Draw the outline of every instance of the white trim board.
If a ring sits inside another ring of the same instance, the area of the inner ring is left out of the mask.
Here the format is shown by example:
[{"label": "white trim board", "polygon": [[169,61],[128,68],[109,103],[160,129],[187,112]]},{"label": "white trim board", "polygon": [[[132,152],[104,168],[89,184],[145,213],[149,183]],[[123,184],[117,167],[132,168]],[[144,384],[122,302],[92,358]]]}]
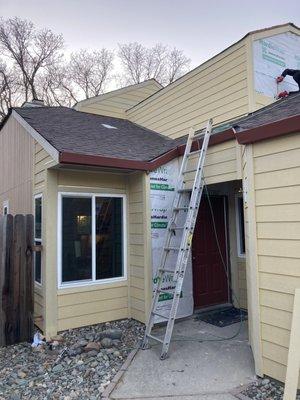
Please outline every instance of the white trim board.
[{"label": "white trim board", "polygon": [[54,147],[33,128],[14,110],[13,109],[12,114],[12,115],[22,126],[32,137],[34,139],[38,142],[53,159],[58,163],[59,163],[59,151]]}]

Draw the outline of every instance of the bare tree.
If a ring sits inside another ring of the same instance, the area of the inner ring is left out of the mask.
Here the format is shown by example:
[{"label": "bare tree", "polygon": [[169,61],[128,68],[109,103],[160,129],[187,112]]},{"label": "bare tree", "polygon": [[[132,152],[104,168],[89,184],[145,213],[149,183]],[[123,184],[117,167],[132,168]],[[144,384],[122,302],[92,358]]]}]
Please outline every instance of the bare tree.
[{"label": "bare tree", "polygon": [[122,65],[124,71],[123,74],[127,84],[133,84],[142,82],[144,80],[145,68],[145,58],[146,56],[145,51],[145,47],[135,41],[134,43],[124,44],[118,44],[119,48],[118,55]]},{"label": "bare tree", "polygon": [[122,81],[128,84],[132,84],[139,83],[147,79],[154,78],[164,85],[170,83],[188,71],[190,63],[190,59],[185,56],[182,51],[175,48],[172,49],[159,43],[149,49],[136,42],[127,44],[119,44],[119,49],[118,54],[123,70],[122,77]]},{"label": "bare tree", "polygon": [[0,59],[0,115],[2,119],[5,116],[9,108],[19,103],[23,95],[23,89],[22,85],[14,68],[9,68],[4,61]]},{"label": "bare tree", "polygon": [[61,35],[57,35],[48,29],[37,30],[34,26],[32,22],[15,17],[7,20],[0,20],[0,47],[4,56],[19,70],[23,85],[25,100],[27,101],[31,95],[34,99],[38,97],[36,82],[37,75],[44,69],[57,63],[61,56],[61,52],[63,45],[63,39]]},{"label": "bare tree", "polygon": [[44,101],[44,103],[50,106],[66,106],[70,107],[79,100],[74,85],[72,81],[70,81],[68,71],[64,63],[58,65],[49,67],[43,74],[38,77],[37,82],[38,91],[40,96]]},{"label": "bare tree", "polygon": [[184,74],[189,70],[191,60],[187,58],[184,54],[182,50],[178,50],[178,49],[174,47],[173,49],[169,51],[167,59],[167,78],[168,82],[166,83],[170,83],[177,79]]},{"label": "bare tree", "polygon": [[88,98],[99,95],[104,92],[105,88],[111,77],[114,66],[113,63],[113,53],[103,47],[101,50],[91,52],[85,49],[82,49],[78,52],[71,54],[70,62],[68,67],[70,82],[73,81],[79,92],[80,97]]}]

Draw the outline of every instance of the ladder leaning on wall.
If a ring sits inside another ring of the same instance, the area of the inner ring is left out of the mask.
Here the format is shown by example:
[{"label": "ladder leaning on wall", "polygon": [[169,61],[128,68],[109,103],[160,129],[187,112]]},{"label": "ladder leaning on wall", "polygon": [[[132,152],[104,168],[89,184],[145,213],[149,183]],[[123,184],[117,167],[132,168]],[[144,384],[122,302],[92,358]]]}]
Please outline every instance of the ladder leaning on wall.
[{"label": "ladder leaning on wall", "polygon": [[[153,299],[144,337],[142,345],[142,349],[149,348],[149,339],[152,339],[162,344],[161,359],[165,359],[167,356],[177,312],[185,273],[190,253],[193,235],[204,186],[203,171],[208,145],[212,129],[212,120],[209,120],[204,133],[195,134],[194,128],[190,130],[187,141],[184,154],[181,165],[173,203],[171,217],[168,224],[167,231],[158,273],[158,283],[154,293]],[[167,311],[168,315],[164,315],[158,311],[159,295],[170,295],[172,299],[171,309]],[[163,339],[153,335],[151,332],[155,321],[155,316],[167,322]],[[173,274],[174,289],[162,289],[165,274]],[[182,232],[182,236],[180,246],[172,246],[172,237],[177,231]],[[176,252],[177,256],[175,268],[166,267],[169,258],[172,252]],[[187,179],[185,175],[189,173],[195,173],[192,189],[185,188]],[[180,212],[186,212],[186,219],[183,226],[177,226]],[[189,162],[194,155],[196,162],[196,168],[188,169]],[[189,193],[191,194],[188,205],[184,205],[184,194]],[[202,143],[201,149],[193,151],[193,146],[196,142],[198,146],[201,139]]]}]

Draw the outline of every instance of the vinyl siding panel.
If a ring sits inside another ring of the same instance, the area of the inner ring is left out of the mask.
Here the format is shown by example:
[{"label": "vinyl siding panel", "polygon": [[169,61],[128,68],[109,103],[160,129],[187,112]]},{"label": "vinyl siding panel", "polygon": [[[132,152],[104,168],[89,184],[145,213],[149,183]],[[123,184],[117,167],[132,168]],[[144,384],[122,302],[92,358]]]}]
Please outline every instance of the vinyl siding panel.
[{"label": "vinyl siding panel", "polygon": [[106,94],[97,96],[97,97],[79,102],[75,107],[76,110],[101,115],[105,115],[120,118],[126,118],[125,111],[142,101],[156,92],[161,88],[159,84],[152,80],[150,80],[137,85],[133,85],[129,87],[120,89]]},{"label": "vinyl siding panel", "polygon": [[126,111],[129,119],[146,127],[157,131],[173,138],[179,137],[185,134],[190,127],[201,128],[209,118],[214,118],[215,124],[229,120],[248,112],[247,59],[247,54],[244,40],[205,63],[136,106]]},{"label": "vinyl siding panel", "polygon": [[293,301],[295,289],[300,287],[300,185],[299,177],[300,157],[300,135],[297,133],[254,144],[253,149],[255,181],[256,220],[257,226],[257,243],[259,278],[260,296],[262,343],[264,373],[277,379],[284,380],[285,376],[293,307]]},{"label": "vinyl siding panel", "polygon": [[26,214],[32,212],[32,196],[33,174],[33,140],[24,128],[15,119],[11,115],[0,133],[0,213],[2,213],[3,202],[9,200],[9,212],[12,214]]},{"label": "vinyl siding panel", "polygon": [[[42,219],[43,217],[42,226],[43,226],[42,233],[42,246],[45,242],[45,223],[46,225],[45,212],[44,214],[46,203],[46,181],[47,169],[57,164],[56,163],[43,147],[36,141],[34,139],[33,144],[33,194],[31,194],[33,204],[33,196],[37,194],[42,194]],[[35,314],[37,318],[36,323],[41,330],[44,330],[45,314],[45,298],[44,294],[45,288],[45,253],[44,248],[41,255],[42,281],[42,286],[35,285]]]},{"label": "vinyl siding panel", "polygon": [[145,322],[147,310],[147,301],[151,295],[149,292],[149,276],[151,272],[151,263],[149,259],[149,222],[148,198],[149,194],[148,181],[145,173],[134,173],[129,178],[129,247],[130,269],[130,308],[132,317],[141,321]]},{"label": "vinyl siding panel", "polygon": [[[237,144],[235,140],[231,140],[226,142],[209,147],[207,153],[205,161],[204,173],[204,177],[207,184],[221,183],[239,179],[238,172],[240,160],[237,159]],[[190,170],[194,169],[196,166],[197,159],[194,155],[194,157],[189,157],[189,161],[187,165],[187,169]],[[194,173],[188,173],[185,175],[187,184],[186,182],[187,187],[191,187],[193,182],[194,177]]]}]

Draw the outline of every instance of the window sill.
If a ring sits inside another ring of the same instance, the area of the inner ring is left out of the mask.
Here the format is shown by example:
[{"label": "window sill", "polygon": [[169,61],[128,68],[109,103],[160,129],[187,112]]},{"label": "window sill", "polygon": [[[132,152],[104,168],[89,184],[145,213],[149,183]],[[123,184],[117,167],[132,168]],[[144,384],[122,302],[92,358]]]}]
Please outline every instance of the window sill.
[{"label": "window sill", "polygon": [[127,277],[121,277],[123,278],[108,279],[100,281],[92,282],[86,282],[82,283],[78,282],[79,283],[62,284],[58,286],[58,293],[59,295],[64,294],[68,294],[82,292],[99,290],[117,287],[126,286],[128,285]]}]

